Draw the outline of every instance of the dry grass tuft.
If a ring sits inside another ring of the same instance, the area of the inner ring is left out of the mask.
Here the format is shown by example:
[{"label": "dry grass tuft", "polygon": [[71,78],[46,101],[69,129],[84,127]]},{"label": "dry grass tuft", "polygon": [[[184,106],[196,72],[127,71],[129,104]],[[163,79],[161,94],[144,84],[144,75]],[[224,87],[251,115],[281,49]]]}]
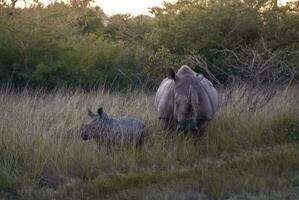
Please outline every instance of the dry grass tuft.
[{"label": "dry grass tuft", "polygon": [[[101,197],[109,198],[136,197],[146,195],[148,199],[168,199],[176,195],[179,199],[189,198],[227,198],[233,194],[240,195],[248,193],[257,194],[276,190],[275,196],[293,197],[289,192],[289,173],[297,173],[299,169],[298,157],[299,129],[299,101],[298,88],[290,88],[278,91],[274,95],[268,96],[260,91],[254,91],[246,87],[235,87],[222,92],[222,106],[216,117],[209,126],[206,136],[196,143],[191,136],[168,133],[162,130],[162,125],[157,118],[157,114],[154,108],[154,94],[150,94],[143,91],[132,91],[121,93],[97,91],[87,92],[77,90],[72,92],[65,89],[61,89],[48,93],[42,90],[31,90],[17,91],[4,89],[0,90],[0,192],[0,196],[7,197],[13,189],[15,195],[23,199],[45,199],[49,198],[64,199],[78,198],[84,196],[86,200]],[[147,137],[141,153],[137,152],[134,147],[115,148],[111,151],[93,141],[82,141],[79,134],[79,127],[87,118],[87,108],[95,109],[99,106],[103,106],[104,110],[112,116],[117,117],[124,115],[134,116],[144,121],[151,134]],[[40,188],[39,183],[41,178],[45,173],[62,178],[64,183],[56,190]],[[157,189],[154,185],[166,185],[166,190]],[[174,192],[178,187],[185,190]]]}]

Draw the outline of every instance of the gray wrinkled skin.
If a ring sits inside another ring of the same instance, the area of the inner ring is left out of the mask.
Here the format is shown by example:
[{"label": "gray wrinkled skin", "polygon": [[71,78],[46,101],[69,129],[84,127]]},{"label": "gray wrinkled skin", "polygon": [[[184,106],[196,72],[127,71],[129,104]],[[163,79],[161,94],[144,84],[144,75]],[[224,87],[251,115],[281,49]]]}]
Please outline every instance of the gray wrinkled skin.
[{"label": "gray wrinkled skin", "polygon": [[155,101],[155,106],[159,114],[159,118],[164,120],[165,124],[165,128],[170,128],[174,121],[178,131],[187,131],[189,130],[197,132],[199,134],[203,133],[209,121],[212,120],[219,106],[219,98],[218,93],[210,81],[201,75],[196,74],[192,69],[185,65],[179,69],[177,73],[171,71],[169,77],[164,79],[160,85],[156,94]]},{"label": "gray wrinkled skin", "polygon": [[145,126],[140,120],[130,117],[123,117],[116,119],[110,117],[100,108],[97,114],[95,114],[88,109],[88,114],[90,118],[89,121],[81,125],[80,129],[80,133],[83,140],[96,139],[100,142],[103,142],[109,145],[112,144],[128,144],[128,143],[137,145],[137,146],[142,144],[143,139],[145,135]]}]

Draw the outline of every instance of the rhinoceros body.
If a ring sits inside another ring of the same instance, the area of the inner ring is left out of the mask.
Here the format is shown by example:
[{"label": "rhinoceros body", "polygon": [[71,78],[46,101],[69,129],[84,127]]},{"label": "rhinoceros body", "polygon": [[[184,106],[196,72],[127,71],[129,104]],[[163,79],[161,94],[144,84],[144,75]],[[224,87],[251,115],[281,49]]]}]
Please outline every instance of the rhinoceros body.
[{"label": "rhinoceros body", "polygon": [[191,129],[197,131],[202,131],[210,120],[212,120],[219,106],[219,98],[218,93],[211,82],[202,75],[196,73],[186,65],[184,65],[179,69],[177,73],[171,71],[169,77],[164,79],[158,89],[155,98],[155,106],[159,114],[159,118],[165,120],[165,125],[169,125],[171,121],[176,122],[177,128],[179,130]]},{"label": "rhinoceros body", "polygon": [[116,119],[110,117],[100,108],[97,114],[95,114],[90,111],[88,113],[91,119],[88,122],[81,125],[80,130],[82,139],[86,140],[91,139],[96,139],[101,142],[105,142],[108,144],[124,144],[133,143],[137,145],[141,145],[146,132],[145,129],[145,125],[139,120],[135,118],[129,117],[123,117]]}]

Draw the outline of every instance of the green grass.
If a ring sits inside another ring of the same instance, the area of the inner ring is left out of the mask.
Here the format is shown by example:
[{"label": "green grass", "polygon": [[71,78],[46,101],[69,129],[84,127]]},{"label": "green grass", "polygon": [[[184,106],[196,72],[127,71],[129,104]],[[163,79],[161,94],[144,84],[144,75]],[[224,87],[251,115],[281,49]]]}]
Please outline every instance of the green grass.
[{"label": "green grass", "polygon": [[[0,198],[6,199],[12,194],[22,199],[183,199],[298,199],[299,148],[298,88],[291,88],[287,91],[280,91],[262,107],[263,99],[258,102],[251,101],[252,93],[247,92],[247,87],[233,88],[231,93],[223,92],[223,98],[230,94],[228,100],[224,101],[215,119],[211,122],[205,136],[198,142],[188,135],[180,135],[162,130],[162,124],[157,118],[157,114],[154,108],[154,94],[141,91],[129,91],[120,93],[96,91],[86,92],[78,90],[72,91],[61,89],[47,93],[41,90],[10,91],[2,89],[0,93]],[[79,134],[79,127],[87,118],[87,108],[95,109],[99,106],[103,106],[104,110],[112,116],[117,117],[124,115],[134,116],[144,121],[149,131],[149,135],[146,139],[141,153],[131,146],[109,150],[104,146],[93,141],[82,141]],[[39,186],[40,180],[46,174],[51,181],[55,177],[62,181],[57,190]]]},{"label": "green grass", "polygon": [[9,188],[14,186],[15,178],[14,174],[11,171],[5,167],[4,166],[0,166],[0,191],[5,190]]}]

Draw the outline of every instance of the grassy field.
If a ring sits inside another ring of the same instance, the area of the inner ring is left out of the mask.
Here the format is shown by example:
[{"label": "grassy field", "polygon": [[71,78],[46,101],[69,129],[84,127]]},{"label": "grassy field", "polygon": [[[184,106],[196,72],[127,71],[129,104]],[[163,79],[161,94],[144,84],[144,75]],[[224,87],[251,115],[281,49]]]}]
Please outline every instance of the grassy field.
[{"label": "grassy field", "polygon": [[[146,199],[150,200],[165,199],[299,199],[299,98],[298,87],[278,90],[273,96],[268,92],[258,91],[241,86],[222,90],[222,105],[216,117],[210,124],[205,136],[198,142],[188,135],[180,135],[162,130],[162,124],[157,118],[157,114],[154,108],[154,94],[142,91],[130,91],[119,93],[100,90],[88,92],[77,90],[58,89],[49,93],[42,90],[31,90],[17,91],[4,88],[0,91],[0,199]],[[94,141],[84,141],[80,138],[79,126],[88,119],[87,108],[95,109],[102,105],[104,110],[115,118],[124,115],[134,116],[144,121],[150,132],[140,153],[133,147],[114,148],[110,151],[104,146],[98,144]]]}]

